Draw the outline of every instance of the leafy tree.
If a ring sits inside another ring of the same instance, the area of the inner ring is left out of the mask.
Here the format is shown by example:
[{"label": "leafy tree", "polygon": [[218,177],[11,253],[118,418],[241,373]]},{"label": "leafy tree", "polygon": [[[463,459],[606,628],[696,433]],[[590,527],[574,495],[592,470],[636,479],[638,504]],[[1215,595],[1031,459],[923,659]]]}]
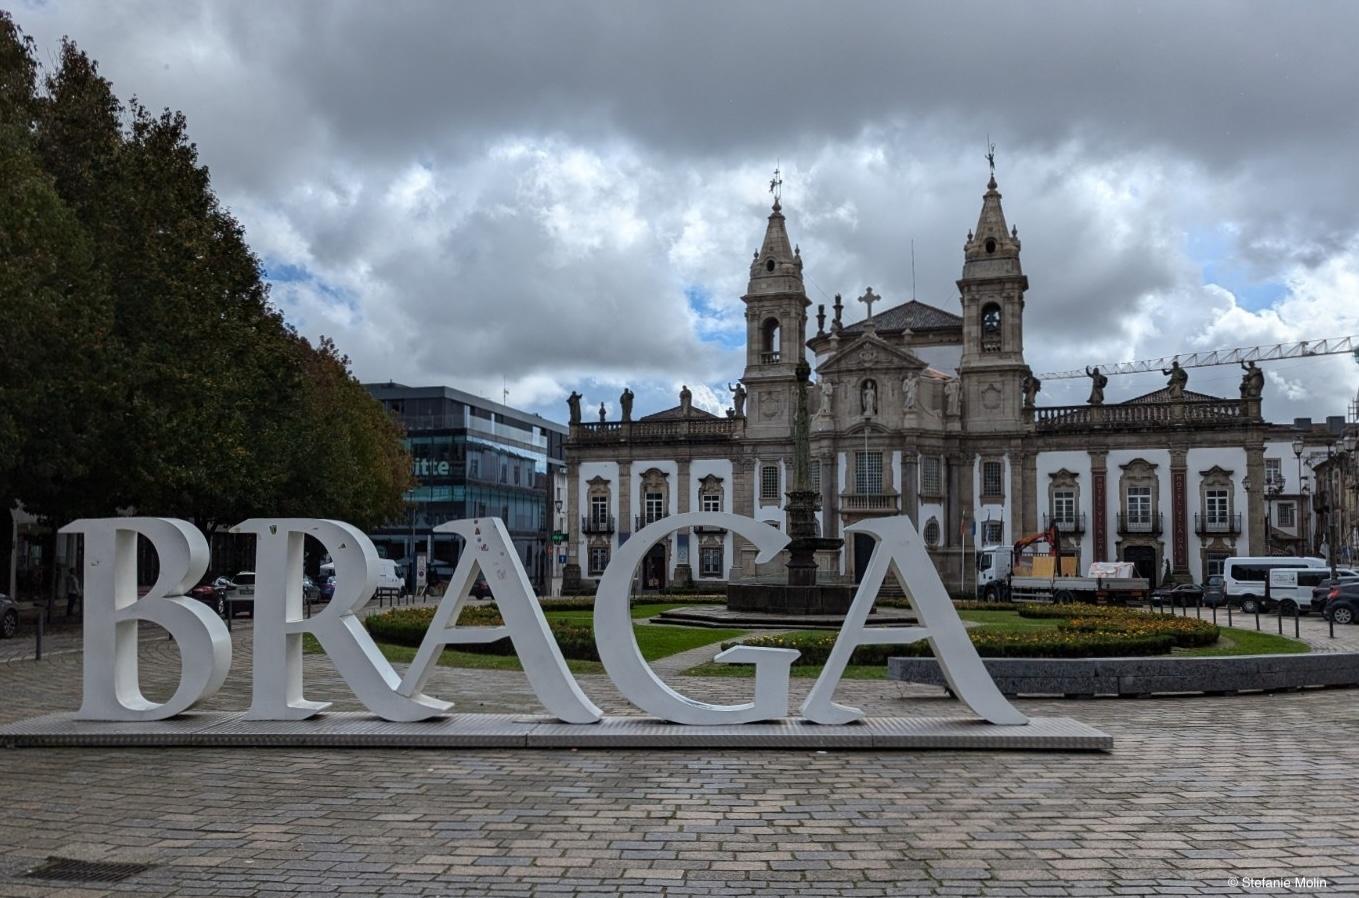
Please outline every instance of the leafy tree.
[{"label": "leafy tree", "polygon": [[57,68],[40,81],[32,42],[0,11],[0,501],[7,510],[17,502],[56,523],[81,515],[105,515],[124,510],[189,518],[208,531],[260,514],[339,517],[369,528],[399,515],[411,476],[399,429],[349,373],[347,361],[328,339],[314,347],[288,326],[271,302],[258,260],[249,249],[240,223],[219,203],[181,113],[153,114],[134,100],[125,108],[91,59],[64,39]]}]

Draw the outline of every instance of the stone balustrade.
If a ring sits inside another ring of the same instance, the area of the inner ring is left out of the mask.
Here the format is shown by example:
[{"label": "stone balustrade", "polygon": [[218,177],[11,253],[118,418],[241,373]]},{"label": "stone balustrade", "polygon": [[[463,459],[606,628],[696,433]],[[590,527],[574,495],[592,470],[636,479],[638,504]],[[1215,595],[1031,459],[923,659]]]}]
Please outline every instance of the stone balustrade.
[{"label": "stone balustrade", "polygon": [[1036,430],[1043,431],[1083,430],[1101,428],[1138,428],[1192,424],[1201,426],[1207,424],[1235,425],[1250,416],[1250,411],[1241,400],[1222,399],[1175,402],[1152,402],[1111,405],[1041,406],[1033,410]]},{"label": "stone balustrade", "polygon": [[633,442],[661,443],[688,440],[732,440],[744,434],[745,418],[695,418],[674,420],[621,422],[596,422],[571,425],[568,443],[576,445],[592,445]]}]

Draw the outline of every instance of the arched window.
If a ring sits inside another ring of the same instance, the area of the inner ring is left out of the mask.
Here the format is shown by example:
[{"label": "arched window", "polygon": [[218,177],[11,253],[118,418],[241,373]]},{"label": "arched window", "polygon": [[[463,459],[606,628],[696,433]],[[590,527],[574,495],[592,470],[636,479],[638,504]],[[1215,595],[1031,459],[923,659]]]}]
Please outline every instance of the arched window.
[{"label": "arched window", "polygon": [[981,309],[980,319],[981,329],[981,347],[984,352],[996,352],[1002,349],[1002,309],[997,303],[989,303]]},{"label": "arched window", "polygon": [[764,321],[761,327],[761,362],[767,364],[780,362],[780,325],[777,318],[771,317]]}]

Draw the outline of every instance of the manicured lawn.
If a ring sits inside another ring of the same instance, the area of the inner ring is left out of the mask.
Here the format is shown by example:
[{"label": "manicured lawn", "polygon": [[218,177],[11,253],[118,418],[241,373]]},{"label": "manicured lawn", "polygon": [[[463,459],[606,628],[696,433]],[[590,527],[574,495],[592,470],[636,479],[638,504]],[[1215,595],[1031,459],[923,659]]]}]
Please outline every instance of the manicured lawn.
[{"label": "manicured lawn", "polygon": [[[717,629],[644,624],[634,624],[633,629],[644,658],[653,661],[712,643],[714,655],[719,650],[717,643],[734,640],[746,635],[747,631],[736,629]],[[444,666],[485,669],[520,670],[521,666],[516,656],[487,654],[445,648],[438,662]],[[592,628],[593,611],[546,611],[547,618]],[[415,656],[417,648],[379,642],[379,648],[390,661],[408,664]],[[631,610],[632,619],[648,618],[669,608],[678,607],[683,603],[656,603],[634,606]],[[568,667],[575,673],[603,673],[602,663],[588,660],[567,659]],[[304,639],[305,652],[320,652],[320,646],[309,633]]]},{"label": "manicured lawn", "polygon": [[1303,653],[1310,651],[1310,646],[1304,642],[1261,631],[1221,627],[1219,639],[1216,645],[1190,649],[1174,649],[1173,654],[1177,656],[1217,656]]}]

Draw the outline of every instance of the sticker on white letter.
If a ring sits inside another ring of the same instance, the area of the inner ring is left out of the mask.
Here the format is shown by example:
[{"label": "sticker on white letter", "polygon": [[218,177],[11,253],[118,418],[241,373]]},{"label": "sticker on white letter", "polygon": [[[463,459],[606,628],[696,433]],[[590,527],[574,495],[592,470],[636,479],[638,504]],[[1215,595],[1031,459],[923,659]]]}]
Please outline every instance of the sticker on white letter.
[{"label": "sticker on white letter", "polygon": [[[217,692],[227,676],[231,661],[231,639],[225,625],[206,605],[184,595],[205,573],[209,558],[208,543],[197,528],[182,520],[146,517],[79,519],[59,531],[83,535],[84,559],[84,614],[83,701],[77,717],[90,720],[146,721],[170,718]],[[180,681],[173,696],[163,704],[150,701],[141,693],[138,668],[138,621],[154,623],[165,629],[176,642],[181,659]],[[146,536],[157,554],[159,578],[144,597],[138,598],[137,535]]]},{"label": "sticker on white letter", "polygon": [[[406,696],[398,691],[400,679],[354,613],[369,600],[375,591],[378,555],[368,536],[345,522],[315,519],[250,519],[232,528],[232,532],[256,534],[256,585],[254,601],[253,695],[246,720],[295,720],[308,718],[328,707],[330,703],[309,701],[304,698],[303,663],[303,634],[312,633],[360,702],[372,712],[389,721],[406,722],[428,719],[446,712],[451,706],[422,695]],[[305,535],[315,537],[330,554],[335,566],[335,592],[325,609],[304,618],[302,603],[302,567]]]},{"label": "sticker on white letter", "polygon": [[648,550],[661,539],[682,528],[700,526],[718,527],[733,531],[753,543],[759,551],[755,562],[767,562],[790,540],[784,533],[750,518],[727,513],[693,512],[667,517],[638,531],[615,553],[598,585],[594,613],[594,630],[599,655],[613,683],[626,698],[643,711],[676,723],[700,725],[735,724],[780,718],[787,714],[790,667],[799,654],[797,650],[746,646],[736,646],[715,656],[716,661],[750,662],[755,664],[755,700],[748,704],[724,706],[708,704],[688,698],[667,686],[645,661],[633,631],[629,605],[631,586],[637,568]]},{"label": "sticker on white letter", "polygon": [[[870,562],[824,669],[801,708],[802,717],[820,724],[846,724],[864,716],[861,710],[832,702],[833,695],[855,648],[864,644],[906,644],[928,638],[950,690],[976,713],[995,725],[1026,725],[1029,720],[1004,698],[985,668],[909,517],[899,517],[864,520],[844,528],[846,533],[865,533],[877,540]],[[867,629],[864,624],[887,574],[894,574],[910,598],[922,627]]]}]

